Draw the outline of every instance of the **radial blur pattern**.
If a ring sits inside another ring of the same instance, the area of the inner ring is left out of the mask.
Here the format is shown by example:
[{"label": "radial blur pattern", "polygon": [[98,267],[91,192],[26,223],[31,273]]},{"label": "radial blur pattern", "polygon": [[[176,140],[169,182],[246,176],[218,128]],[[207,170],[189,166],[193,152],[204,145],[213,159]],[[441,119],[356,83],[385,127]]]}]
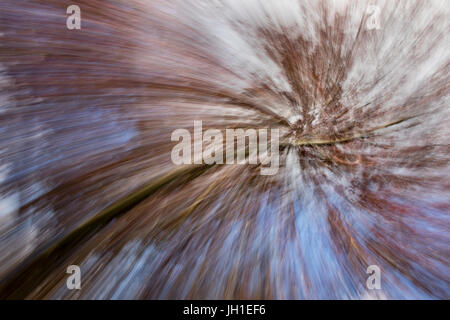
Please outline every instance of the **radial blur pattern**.
[{"label": "radial blur pattern", "polygon": [[[73,1],[1,0],[0,5],[0,298],[63,299],[450,299],[450,124],[450,10],[449,1],[239,0],[76,0],[81,10],[81,30],[68,30],[66,9]],[[171,159],[171,133],[178,128],[193,130],[194,119],[203,121],[203,129],[250,128],[276,128],[280,130],[280,168],[274,176],[260,175],[260,164],[175,165]],[[381,271],[381,290],[369,290],[366,285],[368,265],[378,265]],[[67,290],[68,265],[81,267],[81,290]],[[368,28],[373,18],[378,18],[378,28]]]}]

